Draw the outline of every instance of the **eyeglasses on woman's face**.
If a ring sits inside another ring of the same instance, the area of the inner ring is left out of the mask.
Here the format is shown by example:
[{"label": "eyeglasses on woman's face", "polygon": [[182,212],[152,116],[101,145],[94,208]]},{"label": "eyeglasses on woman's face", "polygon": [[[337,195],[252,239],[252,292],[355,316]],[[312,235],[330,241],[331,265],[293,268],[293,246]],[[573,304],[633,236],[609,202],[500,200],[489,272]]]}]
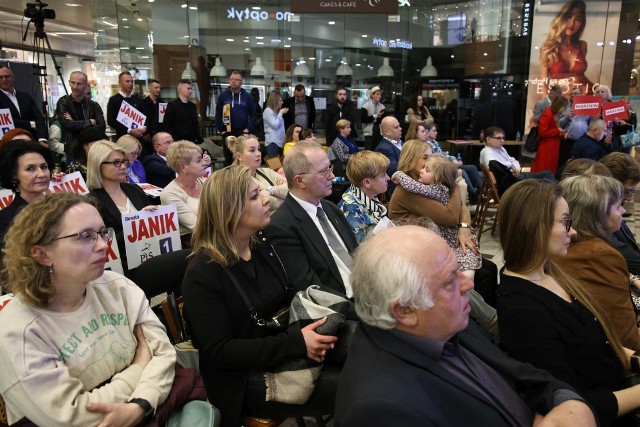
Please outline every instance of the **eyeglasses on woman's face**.
[{"label": "eyeglasses on woman's face", "polygon": [[130,163],[128,159],[117,159],[119,160],[111,161],[105,161],[100,164],[113,164],[114,167],[119,168],[123,165],[126,167],[127,167],[131,164]]},{"label": "eyeglasses on woman's face", "polygon": [[80,242],[84,244],[93,244],[97,241],[98,235],[104,242],[108,242],[112,240],[114,233],[113,228],[106,228],[106,227],[99,230],[92,230],[90,229],[67,235],[55,238],[51,241],[55,241],[74,237]]}]

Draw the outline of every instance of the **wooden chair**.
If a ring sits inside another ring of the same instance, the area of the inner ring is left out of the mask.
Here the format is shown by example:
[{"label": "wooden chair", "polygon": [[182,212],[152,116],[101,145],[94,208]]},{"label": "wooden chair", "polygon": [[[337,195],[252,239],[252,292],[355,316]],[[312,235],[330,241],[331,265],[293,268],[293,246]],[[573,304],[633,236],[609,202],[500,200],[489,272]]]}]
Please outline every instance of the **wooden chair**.
[{"label": "wooden chair", "polygon": [[[482,164],[480,165],[483,175],[483,181],[477,204],[473,225],[476,228],[479,242],[483,233],[491,229],[491,235],[494,235],[497,224],[497,213],[499,206],[500,197],[496,185],[495,175]],[[489,209],[495,209],[495,216],[493,217],[491,227],[485,228],[486,215]]]},{"label": "wooden chair", "polygon": [[281,167],[282,169],[282,160],[280,156],[268,156],[264,158],[264,160],[267,166],[271,169],[277,172]]},{"label": "wooden chair", "polygon": [[6,410],[6,406],[4,401],[1,395],[0,396],[0,426],[7,426],[8,424],[7,414]]}]

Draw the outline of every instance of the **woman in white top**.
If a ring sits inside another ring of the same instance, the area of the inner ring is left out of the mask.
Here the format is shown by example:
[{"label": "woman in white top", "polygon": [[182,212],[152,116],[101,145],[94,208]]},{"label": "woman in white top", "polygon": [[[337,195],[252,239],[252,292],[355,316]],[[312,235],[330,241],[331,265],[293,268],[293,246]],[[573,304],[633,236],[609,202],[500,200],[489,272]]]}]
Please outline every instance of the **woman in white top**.
[{"label": "woman in white top", "polygon": [[91,195],[98,199],[100,214],[107,227],[114,229],[117,242],[123,265],[124,271],[127,272],[126,253],[123,232],[122,213],[132,213],[141,210],[154,210],[158,207],[151,204],[148,197],[138,185],[127,183],[127,168],[129,164],[125,151],[118,145],[106,140],[94,142],[89,150],[87,165],[87,185]]},{"label": "woman in white top", "polygon": [[288,108],[282,108],[283,101],[281,96],[275,92],[271,92],[267,99],[266,107],[263,113],[263,118],[265,134],[265,143],[268,157],[282,155],[283,147],[285,140],[285,131],[283,115],[288,112]]},{"label": "woman in white top", "polygon": [[271,169],[261,167],[262,160],[259,143],[256,136],[250,135],[244,135],[235,139],[234,144],[234,150],[235,164],[246,166],[250,168],[253,179],[259,186],[261,190],[265,190],[269,193],[270,207],[272,214],[283,202],[288,193],[288,188],[286,179]]},{"label": "woman in white top", "polygon": [[186,235],[192,232],[196,222],[199,206],[201,190],[207,165],[201,148],[192,142],[184,140],[171,143],[167,153],[167,164],[178,175],[162,191],[160,197],[162,205],[174,204],[177,208],[179,226],[181,235]]}]

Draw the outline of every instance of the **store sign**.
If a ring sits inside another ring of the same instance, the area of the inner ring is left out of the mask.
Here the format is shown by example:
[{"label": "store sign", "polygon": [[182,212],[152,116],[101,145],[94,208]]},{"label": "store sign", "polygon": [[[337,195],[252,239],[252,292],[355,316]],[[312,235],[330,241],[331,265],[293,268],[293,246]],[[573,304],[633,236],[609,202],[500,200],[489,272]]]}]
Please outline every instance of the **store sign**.
[{"label": "store sign", "polygon": [[252,21],[257,22],[270,20],[291,22],[291,12],[279,11],[254,10],[248,7],[244,9],[236,9],[234,6],[227,10],[227,19],[236,19],[240,22],[247,21]]},{"label": "store sign", "polygon": [[392,48],[405,49],[409,50],[412,49],[413,42],[402,40],[395,39],[387,40],[376,37],[372,37],[372,42],[373,46],[380,47],[387,47]]},{"label": "store sign", "polygon": [[[394,14],[398,14],[398,7],[400,2],[397,0],[344,0],[340,1],[332,0],[291,0],[291,12],[296,13],[375,13]],[[401,3],[407,3],[405,0]]]},{"label": "store sign", "polygon": [[522,36],[529,36],[531,28],[533,16],[532,6],[532,2],[525,2],[523,6],[522,17],[522,22],[521,26],[522,30]]}]

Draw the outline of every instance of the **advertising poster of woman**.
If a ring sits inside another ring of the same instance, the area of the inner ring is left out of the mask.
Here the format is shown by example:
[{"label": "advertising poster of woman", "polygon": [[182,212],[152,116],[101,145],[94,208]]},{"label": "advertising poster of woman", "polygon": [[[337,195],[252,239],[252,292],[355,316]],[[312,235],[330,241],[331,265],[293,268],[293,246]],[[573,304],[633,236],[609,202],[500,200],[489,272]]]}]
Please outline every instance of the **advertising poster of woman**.
[{"label": "advertising poster of woman", "polygon": [[547,96],[548,90],[553,85],[560,85],[567,98],[573,88],[579,87],[584,94],[592,94],[594,84],[611,85],[615,55],[615,41],[617,37],[620,15],[621,1],[609,1],[571,0],[565,1],[543,0],[535,3],[532,31],[532,44],[529,73],[527,105],[525,128],[527,134],[532,124],[532,120],[535,103]]}]

